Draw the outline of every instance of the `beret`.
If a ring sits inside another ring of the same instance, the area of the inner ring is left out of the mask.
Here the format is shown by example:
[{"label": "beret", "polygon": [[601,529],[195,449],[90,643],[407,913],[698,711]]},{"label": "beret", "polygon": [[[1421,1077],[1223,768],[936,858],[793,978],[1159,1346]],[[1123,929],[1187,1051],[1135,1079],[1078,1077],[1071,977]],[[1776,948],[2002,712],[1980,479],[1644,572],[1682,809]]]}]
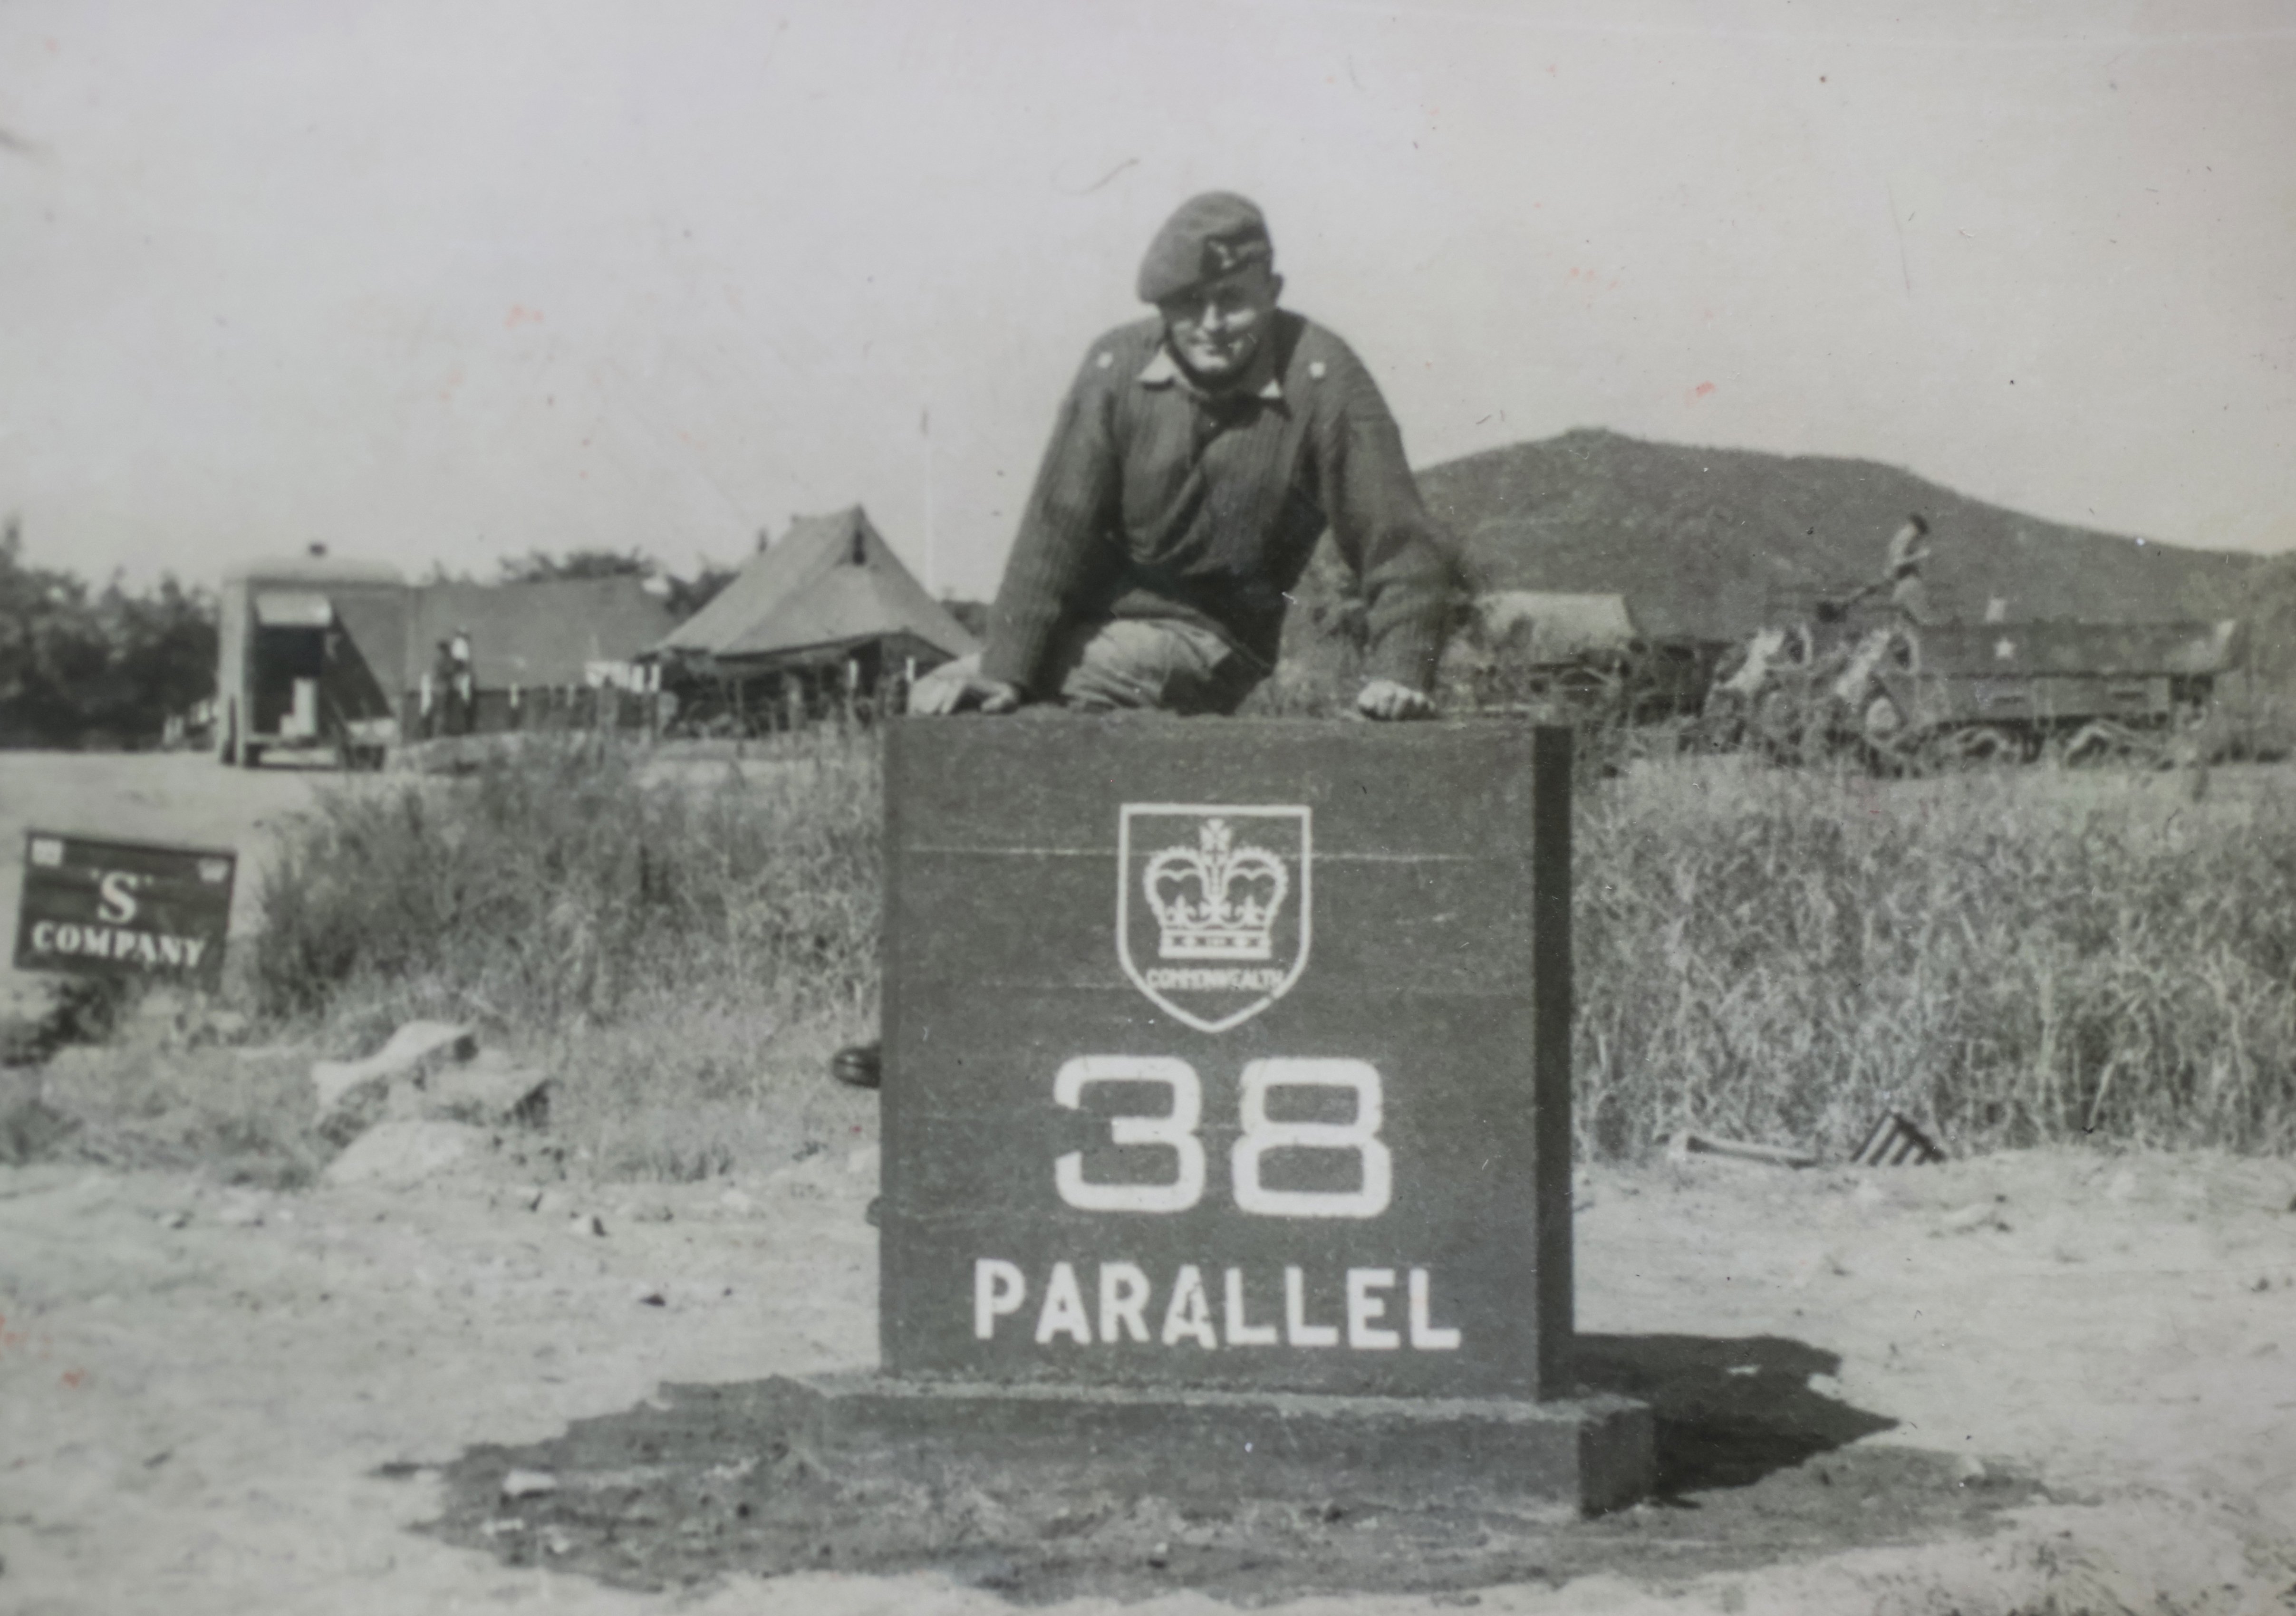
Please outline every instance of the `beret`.
[{"label": "beret", "polygon": [[1137,291],[1144,302],[1160,303],[1201,283],[1224,275],[1250,263],[1272,261],[1272,248],[1264,217],[1256,204],[1233,193],[1211,192],[1189,199],[1165,222],[1151,243],[1139,271]]}]

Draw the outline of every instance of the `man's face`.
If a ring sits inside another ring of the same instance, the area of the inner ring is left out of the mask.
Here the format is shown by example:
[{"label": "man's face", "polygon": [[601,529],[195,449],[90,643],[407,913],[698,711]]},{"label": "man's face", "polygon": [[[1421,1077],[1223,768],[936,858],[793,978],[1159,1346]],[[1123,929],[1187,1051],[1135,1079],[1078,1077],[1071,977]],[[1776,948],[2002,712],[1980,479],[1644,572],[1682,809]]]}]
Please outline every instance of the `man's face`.
[{"label": "man's face", "polygon": [[1159,305],[1174,352],[1197,377],[1216,384],[1233,379],[1249,365],[1267,335],[1283,282],[1263,262],[1254,262],[1215,280],[1205,282]]}]

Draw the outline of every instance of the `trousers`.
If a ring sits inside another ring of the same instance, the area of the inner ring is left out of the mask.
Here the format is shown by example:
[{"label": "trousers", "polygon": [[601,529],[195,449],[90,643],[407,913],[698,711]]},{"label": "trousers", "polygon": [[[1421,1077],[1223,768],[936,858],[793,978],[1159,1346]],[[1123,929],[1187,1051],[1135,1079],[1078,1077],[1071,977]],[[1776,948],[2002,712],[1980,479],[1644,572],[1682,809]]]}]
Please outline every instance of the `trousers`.
[{"label": "trousers", "polygon": [[[1193,623],[1169,619],[1116,619],[1077,625],[1063,635],[1051,663],[1060,704],[1077,711],[1158,710],[1186,715],[1231,714],[1263,677],[1263,671],[1209,629]],[[978,674],[978,655],[965,657],[935,670],[928,678],[964,680]]]}]

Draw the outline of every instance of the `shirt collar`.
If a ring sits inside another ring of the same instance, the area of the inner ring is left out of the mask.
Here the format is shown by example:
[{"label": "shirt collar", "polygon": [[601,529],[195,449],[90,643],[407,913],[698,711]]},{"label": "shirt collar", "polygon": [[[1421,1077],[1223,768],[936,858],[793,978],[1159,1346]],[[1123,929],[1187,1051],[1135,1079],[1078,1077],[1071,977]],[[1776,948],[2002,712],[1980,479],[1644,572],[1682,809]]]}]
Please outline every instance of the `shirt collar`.
[{"label": "shirt collar", "polygon": [[[1201,396],[1210,396],[1192,380],[1174,357],[1168,344],[1160,342],[1136,378],[1141,385],[1159,388],[1175,384]],[[1250,389],[1251,395],[1264,400],[1280,401],[1284,398],[1282,381],[1274,366],[1270,343],[1263,340],[1242,385]],[[1253,375],[1259,377],[1257,387],[1250,386]]]}]

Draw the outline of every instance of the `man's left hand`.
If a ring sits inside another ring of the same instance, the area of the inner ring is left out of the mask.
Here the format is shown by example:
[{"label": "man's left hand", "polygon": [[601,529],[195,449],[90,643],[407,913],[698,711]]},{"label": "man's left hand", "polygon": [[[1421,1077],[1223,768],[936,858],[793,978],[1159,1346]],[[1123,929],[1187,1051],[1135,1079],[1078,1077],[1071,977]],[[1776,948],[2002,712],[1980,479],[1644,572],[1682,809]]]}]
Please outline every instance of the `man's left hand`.
[{"label": "man's left hand", "polygon": [[1380,720],[1399,720],[1434,717],[1435,706],[1428,693],[1390,679],[1378,678],[1367,682],[1357,697],[1356,709],[1364,717]]}]

